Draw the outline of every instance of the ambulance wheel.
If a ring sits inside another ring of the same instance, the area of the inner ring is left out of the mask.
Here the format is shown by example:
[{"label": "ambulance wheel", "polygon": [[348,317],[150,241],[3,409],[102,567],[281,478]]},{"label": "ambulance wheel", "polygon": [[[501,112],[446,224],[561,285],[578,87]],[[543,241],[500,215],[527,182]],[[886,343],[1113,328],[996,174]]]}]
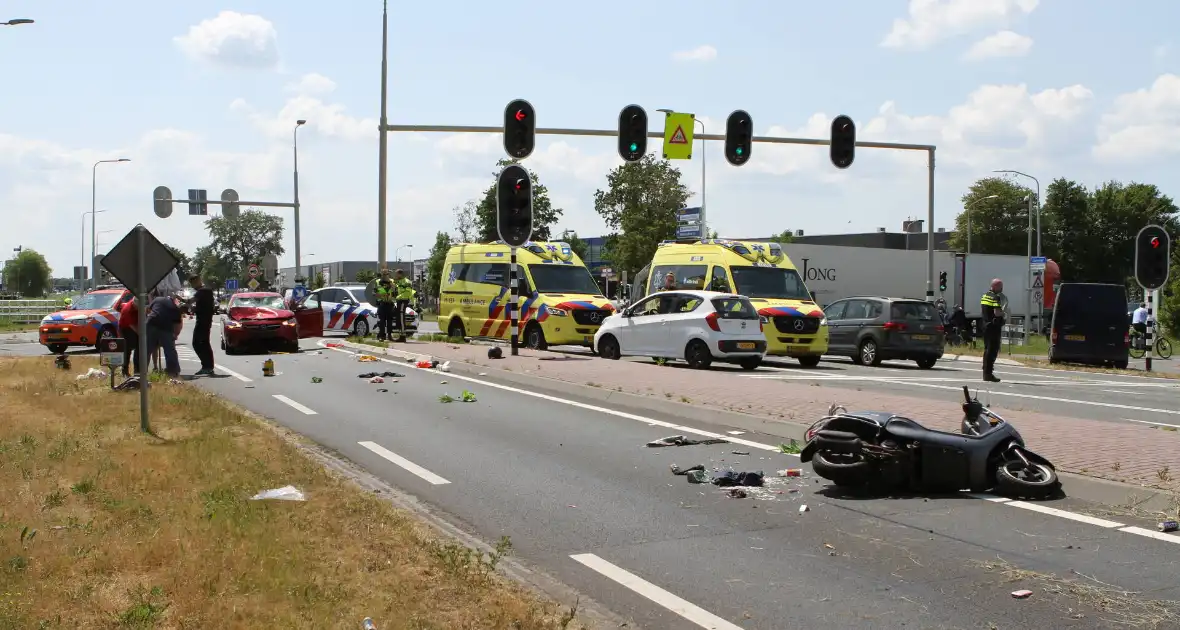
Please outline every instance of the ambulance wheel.
[{"label": "ambulance wheel", "polygon": [[526,327],[524,333],[524,345],[528,348],[538,350],[547,350],[548,345],[545,339],[544,333],[540,325],[535,322],[530,322]]},{"label": "ambulance wheel", "polygon": [[462,339],[466,338],[466,334],[464,326],[461,320],[456,317],[451,320],[448,326],[447,335],[450,338],[457,338]]},{"label": "ambulance wheel", "polygon": [[47,346],[49,352],[53,354],[61,354],[66,352],[68,347],[66,344],[51,344]]},{"label": "ambulance wheel", "polygon": [[808,355],[804,356],[801,356],[797,358],[801,366],[811,368],[818,366],[821,359],[821,355]]},{"label": "ambulance wheel", "polygon": [[117,336],[115,329],[109,326],[105,326],[100,331],[96,340],[95,346],[95,350],[101,352],[102,346],[102,342],[106,340],[115,338]]},{"label": "ambulance wheel", "polygon": [[354,336],[362,338],[368,336],[370,332],[369,324],[366,320],[358,318],[357,322],[354,324],[353,333]]}]

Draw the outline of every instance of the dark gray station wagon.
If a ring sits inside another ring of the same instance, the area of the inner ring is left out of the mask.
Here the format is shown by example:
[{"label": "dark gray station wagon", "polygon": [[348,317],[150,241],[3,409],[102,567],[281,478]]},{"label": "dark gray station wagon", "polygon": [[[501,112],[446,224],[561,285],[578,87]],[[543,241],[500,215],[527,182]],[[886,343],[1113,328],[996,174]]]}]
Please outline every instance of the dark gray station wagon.
[{"label": "dark gray station wagon", "polygon": [[920,368],[929,369],[943,356],[945,338],[944,325],[933,303],[912,299],[877,297],[851,297],[829,304],[824,310],[829,330],[829,354],[851,357],[857,364],[877,366],[884,360],[914,360]]}]

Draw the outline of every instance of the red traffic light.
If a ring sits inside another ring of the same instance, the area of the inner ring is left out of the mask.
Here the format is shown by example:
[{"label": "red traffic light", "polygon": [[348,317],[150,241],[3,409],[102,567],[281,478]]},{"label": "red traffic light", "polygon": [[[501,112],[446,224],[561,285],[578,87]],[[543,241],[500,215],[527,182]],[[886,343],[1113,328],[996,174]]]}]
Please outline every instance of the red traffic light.
[{"label": "red traffic light", "polygon": [[1160,239],[1157,237],[1152,237],[1150,241],[1150,244],[1152,248],[1158,248],[1160,245]]},{"label": "red traffic light", "polygon": [[515,114],[515,119],[518,121],[523,121],[527,116],[527,114],[522,110],[517,110]]}]

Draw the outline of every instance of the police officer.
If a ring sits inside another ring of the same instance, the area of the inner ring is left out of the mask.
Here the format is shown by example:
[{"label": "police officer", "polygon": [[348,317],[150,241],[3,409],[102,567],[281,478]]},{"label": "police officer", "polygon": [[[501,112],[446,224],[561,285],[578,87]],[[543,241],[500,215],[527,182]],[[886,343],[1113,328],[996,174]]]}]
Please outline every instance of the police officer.
[{"label": "police officer", "polygon": [[1003,293],[1003,282],[999,279],[992,279],[989,290],[981,298],[982,321],[984,325],[983,340],[984,338],[983,380],[989,382],[1001,382],[999,378],[994,375],[994,367],[1002,341],[1002,331],[1006,317],[1005,309],[1007,305],[1007,298]]},{"label": "police officer", "polygon": [[405,328],[406,320],[406,311],[415,294],[412,283],[405,275],[402,269],[398,268],[395,273],[395,277],[393,283],[396,295],[395,309],[398,325],[398,329],[400,337],[398,341],[406,341],[406,335]]},{"label": "police officer", "polygon": [[392,338],[392,318],[394,309],[395,283],[390,277],[390,273],[388,267],[382,267],[381,276],[375,283],[374,291],[377,304],[378,326],[378,341],[385,341]]}]

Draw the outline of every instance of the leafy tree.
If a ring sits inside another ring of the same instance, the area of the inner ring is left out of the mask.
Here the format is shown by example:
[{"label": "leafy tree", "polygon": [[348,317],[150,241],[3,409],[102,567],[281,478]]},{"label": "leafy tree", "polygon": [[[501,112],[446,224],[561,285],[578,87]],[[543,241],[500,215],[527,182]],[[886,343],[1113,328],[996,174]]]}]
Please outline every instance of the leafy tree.
[{"label": "leafy tree", "polygon": [[316,290],[325,287],[325,279],[322,270],[318,270],[312,274],[311,282],[309,288],[311,290]]},{"label": "leafy tree", "polygon": [[[1169,278],[1169,282],[1164,291],[1158,292],[1160,304],[1156,306],[1155,318],[1159,321],[1161,326],[1171,333],[1173,339],[1180,337],[1180,245],[1174,245],[1172,260],[1176,262],[1172,267]],[[1180,239],[1180,235],[1173,234],[1173,239]]]},{"label": "leafy tree", "polygon": [[224,286],[227,279],[240,277],[240,273],[235,273],[231,264],[216,253],[210,245],[206,245],[199,248],[195,251],[190,261],[190,269],[192,273],[201,275],[207,285],[212,286]]},{"label": "leafy tree", "polygon": [[770,242],[777,242],[781,244],[785,244],[793,242],[794,238],[794,234],[792,230],[788,229],[780,233],[772,235],[770,238]]},{"label": "leafy tree", "polygon": [[561,235],[561,240],[569,245],[572,251],[585,262],[588,252],[588,245],[585,240],[580,239],[576,232],[572,230],[564,230]]},{"label": "leafy tree", "polygon": [[1091,228],[1096,220],[1090,192],[1082,184],[1063,178],[1057,178],[1047,187],[1042,211],[1042,236],[1045,253],[1051,256],[1062,268],[1065,279],[1079,279],[1089,277],[1093,269],[1105,262],[1096,258],[1092,258],[1085,253],[1102,250],[1103,236]]},{"label": "leafy tree", "polygon": [[969,217],[971,229],[971,253],[979,253],[1017,255],[1027,255],[1027,233],[1029,218],[1029,197],[1036,197],[1032,190],[1007,178],[997,177],[987,177],[976,181],[962,198],[963,210],[956,218],[956,228],[948,243],[950,248],[960,251],[967,251]]},{"label": "leafy tree", "polygon": [[440,290],[446,255],[452,244],[452,238],[445,232],[437,232],[436,240],[430,251],[426,266],[426,282],[425,293],[431,297],[438,297]]},{"label": "leafy tree", "polygon": [[[471,242],[479,236],[480,218],[479,212],[480,204],[475,200],[469,200],[460,206],[456,206],[453,210],[455,221],[455,227],[458,238],[458,242]],[[493,214],[493,230],[495,218]]]},{"label": "leafy tree", "polygon": [[209,246],[214,254],[228,265],[233,277],[240,277],[249,264],[260,262],[263,257],[270,254],[278,256],[285,252],[282,246],[283,226],[282,218],[252,209],[245,209],[237,217],[213,216],[206,221],[206,226],[211,238]]},{"label": "leafy tree", "polygon": [[176,268],[178,276],[185,282],[193,270],[192,262],[186,253],[179,249],[167,244],[163,245],[177,258],[179,262]]},{"label": "leafy tree", "polygon": [[[550,229],[563,214],[563,210],[552,206],[546,187],[540,183],[536,172],[530,171],[530,177],[533,188],[533,217],[534,225],[532,241],[548,241],[551,237]],[[474,233],[472,237],[484,242],[499,240],[497,220],[496,184],[494,180],[492,184],[485,192],[483,198],[476,207],[475,212],[476,219]],[[497,163],[498,170],[492,176],[497,178],[500,169],[507,165],[520,163],[516,160],[501,159]]]},{"label": "leafy tree", "polygon": [[43,255],[32,249],[24,248],[12,258],[5,261],[2,272],[3,281],[8,292],[18,294],[23,297],[34,298],[43,296],[51,288],[52,276],[51,269]]},{"label": "leafy tree", "polygon": [[684,206],[690,195],[688,188],[681,182],[680,172],[666,160],[658,160],[646,154],[640,161],[625,164],[614,169],[607,176],[607,190],[596,190],[595,195],[595,209],[613,232],[607,237],[605,257],[611,261],[616,272],[634,273],[650,262],[659,243],[664,240],[675,238],[677,225],[676,210]]},{"label": "leafy tree", "polygon": [[361,269],[357,271],[354,278],[357,283],[367,284],[376,279],[378,275],[376,271],[371,269]]}]

